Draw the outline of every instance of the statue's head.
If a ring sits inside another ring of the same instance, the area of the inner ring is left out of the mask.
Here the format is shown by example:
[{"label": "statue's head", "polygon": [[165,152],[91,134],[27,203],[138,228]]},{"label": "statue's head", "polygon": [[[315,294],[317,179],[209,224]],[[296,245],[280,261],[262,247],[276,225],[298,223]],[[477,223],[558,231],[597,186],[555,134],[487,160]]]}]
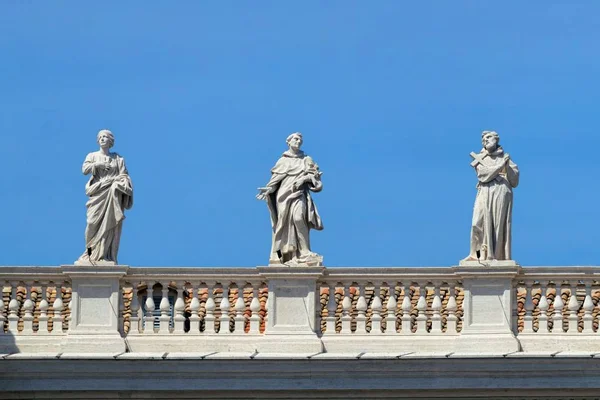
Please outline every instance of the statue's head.
[{"label": "statue's head", "polygon": [[105,148],[109,149],[113,147],[115,141],[113,133],[111,131],[104,129],[105,130],[100,130],[97,135],[97,142],[100,146],[101,148]]},{"label": "statue's head", "polygon": [[497,132],[493,131],[483,131],[482,134],[482,142],[483,148],[490,152],[492,152],[496,150],[499,146],[500,138]]},{"label": "statue's head", "polygon": [[295,151],[299,151],[299,150],[303,143],[303,138],[301,133],[300,132],[296,132],[291,134],[287,137],[286,142],[288,144],[289,148]]}]

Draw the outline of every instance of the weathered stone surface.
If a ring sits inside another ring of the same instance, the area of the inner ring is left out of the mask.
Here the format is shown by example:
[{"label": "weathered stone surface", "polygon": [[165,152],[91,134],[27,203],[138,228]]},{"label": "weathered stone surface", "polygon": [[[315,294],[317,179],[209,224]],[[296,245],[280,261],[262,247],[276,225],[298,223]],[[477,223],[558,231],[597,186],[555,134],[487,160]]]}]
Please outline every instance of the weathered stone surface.
[{"label": "weathered stone surface", "polygon": [[[127,287],[122,291],[123,301],[123,308],[122,315],[124,323],[124,332],[129,333],[131,329],[131,325],[130,321],[132,313],[131,307],[133,292],[132,287]],[[267,314],[266,305],[268,298],[268,288],[262,284],[258,291],[260,307],[258,314],[260,318],[260,323],[259,327],[260,333],[264,333],[265,327],[265,319]],[[245,307],[244,316],[245,318],[244,331],[249,333],[250,325],[250,318],[252,314],[250,306],[253,296],[253,288],[244,288],[242,291]],[[206,315],[206,302],[208,298],[208,289],[200,288],[197,293],[200,305],[198,315],[200,318],[200,323],[201,333],[205,330],[204,319]],[[215,323],[216,330],[220,329],[220,317],[222,313],[220,305],[223,295],[223,287],[215,287],[213,290],[213,298],[216,304],[216,308],[214,314],[216,318]],[[185,306],[185,315],[188,319],[191,313],[190,306],[192,298],[192,291],[190,290],[185,292],[184,298]],[[228,298],[231,305],[236,303],[239,293],[238,288],[231,284]],[[136,288],[141,300],[147,296],[147,286],[143,284]],[[169,295],[175,298],[177,297],[177,288],[175,282],[169,282]],[[234,330],[234,324],[233,318],[237,314],[232,306],[228,313],[231,318],[229,329]]]},{"label": "weathered stone surface", "polygon": [[258,200],[266,200],[270,212],[273,231],[270,258],[270,264],[274,265],[283,263],[289,266],[322,266],[323,257],[311,251],[309,233],[311,229],[322,230],[323,226],[319,214],[310,193],[322,191],[321,173],[317,164],[299,148],[303,145],[302,133],[297,132],[289,135],[286,141],[289,148],[282,156],[271,171],[272,175],[270,180],[265,187],[259,188]]},{"label": "weathered stone surface", "polygon": [[100,147],[99,151],[88,154],[83,164],[82,170],[85,176],[92,174],[86,186],[86,195],[91,198],[87,203],[87,225],[85,233],[86,249],[75,263],[77,265],[118,265],[117,258],[121,235],[125,209],[130,209],[133,204],[133,186],[126,167],[124,158],[110,150],[114,144],[114,135],[109,130],[101,130],[97,136],[97,141]]},{"label": "weathered stone surface", "polygon": [[519,171],[517,166],[499,144],[500,138],[495,131],[482,131],[482,138],[483,148],[479,154],[471,153],[471,157],[475,160],[470,165],[475,169],[478,179],[477,192],[473,214],[470,247],[470,254],[462,261],[495,260],[511,260],[511,234],[513,195],[513,190],[519,184]]},{"label": "weathered stone surface", "polygon": [[[416,308],[420,295],[420,287],[417,285],[410,285],[408,292],[411,303],[411,317],[412,321],[411,326],[412,331],[416,332],[416,319],[419,311]],[[327,305],[329,300],[329,287],[320,287],[320,324],[321,332],[326,332],[326,318],[328,315]],[[341,332],[341,318],[343,313],[342,302],[344,295],[343,288],[337,287],[335,292],[336,302],[336,310],[335,314],[336,320],[336,332]],[[440,296],[442,303],[442,331],[446,332],[446,324],[448,315],[447,304],[450,296],[448,286],[441,285]],[[374,295],[374,287],[365,287],[365,296],[368,307],[366,312],[367,322],[367,332],[371,331],[373,311],[372,306]],[[380,287],[380,298],[383,305],[381,312],[381,324],[384,331],[388,329],[386,318],[388,311],[386,307],[389,297],[389,289],[386,287]],[[405,293],[401,286],[395,286],[395,294],[397,299],[399,299],[395,314],[396,316],[396,322],[395,331],[401,332],[401,322],[402,310],[400,306]],[[356,320],[357,308],[356,308],[360,293],[357,287],[353,286],[349,288],[350,297],[352,302],[351,315],[353,316],[352,327],[352,331],[356,331]],[[464,295],[461,287],[454,287],[457,305],[458,329],[459,333],[462,326],[462,319],[463,311],[462,306]],[[431,317],[433,315],[432,304],[435,293],[432,287],[428,287],[426,296],[427,308],[426,314],[428,318],[427,331],[429,332],[432,326]]]},{"label": "weathered stone surface", "polygon": [[[34,318],[33,323],[33,329],[36,333],[39,327],[40,303],[42,299],[42,291],[45,286],[48,298],[49,307],[47,311],[48,317],[48,328],[51,333],[55,329],[52,317],[55,315],[53,304],[57,296],[56,287],[52,286],[46,286],[34,285],[31,289],[31,298],[35,305],[33,314]],[[70,317],[70,310],[69,306],[71,299],[72,289],[68,283],[56,283],[57,287],[61,290],[64,307],[61,313],[63,317],[63,325],[62,330],[66,331],[68,329]],[[19,318],[18,327],[19,331],[23,331],[23,319],[24,313],[23,304],[27,297],[26,296],[27,291],[26,286],[20,284],[16,286],[16,298],[19,304]],[[11,297],[12,289],[5,283],[2,287],[2,312],[5,317],[10,313],[8,308]],[[8,322],[6,319],[3,328],[4,332],[8,332]]]}]

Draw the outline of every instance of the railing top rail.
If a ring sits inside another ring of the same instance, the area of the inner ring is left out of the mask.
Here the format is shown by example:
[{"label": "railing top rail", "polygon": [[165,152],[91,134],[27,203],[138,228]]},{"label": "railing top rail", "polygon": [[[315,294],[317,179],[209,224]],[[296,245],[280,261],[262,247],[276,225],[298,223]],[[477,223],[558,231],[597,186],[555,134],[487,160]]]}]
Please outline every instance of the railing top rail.
[{"label": "railing top rail", "polygon": [[525,267],[521,268],[520,272],[516,279],[519,280],[525,279],[530,280],[543,279],[547,280],[560,279],[596,279],[600,280],[600,266],[570,266],[566,267],[558,266],[551,266],[549,267]]},{"label": "railing top rail", "polygon": [[[380,281],[384,282],[389,280],[406,281],[439,281],[460,280],[464,277],[471,275],[502,273],[506,271],[501,268],[496,271],[494,267],[488,267],[466,268],[453,266],[451,267],[329,267],[324,269],[319,281]],[[137,279],[142,280],[152,279],[159,280],[182,280],[195,281],[200,280],[221,281],[238,281],[242,280],[257,281],[265,279],[258,267],[128,267],[126,274],[122,279],[127,280]],[[600,266],[536,266],[532,267],[519,267],[512,272],[517,280],[526,280],[591,279],[600,280]],[[69,278],[63,267],[51,266],[0,266],[0,281],[27,280],[65,280]],[[83,271],[87,267],[81,267]],[[290,272],[295,270],[291,267]]]},{"label": "railing top rail", "polygon": [[337,267],[333,268],[327,268],[324,272],[323,276],[318,280],[323,281],[330,281],[334,280],[345,281],[349,281],[353,280],[360,281],[386,281],[391,280],[404,281],[408,280],[433,281],[443,281],[460,279],[454,267]]},{"label": "railing top rail", "polygon": [[68,276],[64,275],[61,267],[43,266],[4,266],[0,268],[0,281],[29,280],[37,281],[60,280],[68,280]]},{"label": "railing top rail", "polygon": [[149,279],[160,280],[181,280],[196,281],[201,280],[222,281],[229,281],[248,280],[255,281],[263,279],[256,268],[252,267],[247,267],[243,268],[237,267],[204,268],[200,267],[130,267],[127,273],[121,280],[145,280]]}]

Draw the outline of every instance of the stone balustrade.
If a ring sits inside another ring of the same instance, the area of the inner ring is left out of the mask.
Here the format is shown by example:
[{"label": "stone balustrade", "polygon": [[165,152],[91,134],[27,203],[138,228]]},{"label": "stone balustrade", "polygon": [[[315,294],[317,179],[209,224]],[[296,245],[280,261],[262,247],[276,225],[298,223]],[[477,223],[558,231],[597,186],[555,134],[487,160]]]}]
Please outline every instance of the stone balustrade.
[{"label": "stone balustrade", "polygon": [[258,335],[264,331],[266,304],[268,293],[265,283],[254,270],[244,269],[194,269],[193,273],[180,269],[173,275],[173,269],[165,268],[130,268],[127,275],[120,282],[122,304],[120,316],[123,320],[121,324],[123,334],[130,336],[141,335],[229,335]]},{"label": "stone balustrade", "polygon": [[357,274],[355,268],[340,269],[328,269],[323,279],[319,281],[321,305],[321,334],[326,335],[402,335],[406,336],[429,335],[456,335],[460,330],[460,315],[462,315],[462,300],[464,296],[460,283],[456,277],[448,276],[448,269],[431,268],[427,270],[404,268],[381,269],[377,268],[363,269]]},{"label": "stone balustrade", "polygon": [[600,337],[600,330],[598,330],[598,303],[600,299],[600,270],[596,267],[575,267],[567,268],[549,267],[547,268],[523,268],[515,283],[515,294],[517,299],[515,329],[524,351],[550,353],[556,351],[593,352],[598,349],[596,336]]},{"label": "stone balustrade", "polygon": [[600,340],[598,318],[600,291],[600,267],[524,267],[502,264],[484,267],[414,268],[299,268],[277,267],[239,268],[163,268],[113,267],[0,267],[3,305],[0,315],[0,353],[109,353],[113,354],[158,352],[165,354],[206,356],[212,354],[236,356],[264,354],[301,354],[317,358],[335,354],[377,355],[418,353],[461,356],[475,353],[516,354],[596,353]]}]

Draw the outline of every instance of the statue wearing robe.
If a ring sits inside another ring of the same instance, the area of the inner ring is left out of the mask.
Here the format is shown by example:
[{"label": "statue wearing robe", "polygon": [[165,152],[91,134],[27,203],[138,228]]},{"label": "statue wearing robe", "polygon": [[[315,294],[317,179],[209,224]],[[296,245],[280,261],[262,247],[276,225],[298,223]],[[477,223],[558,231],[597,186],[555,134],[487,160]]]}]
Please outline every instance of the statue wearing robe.
[{"label": "statue wearing robe", "polygon": [[125,209],[130,209],[133,204],[133,188],[123,157],[116,153],[104,154],[100,151],[88,154],[83,164],[82,170],[84,175],[92,174],[84,189],[89,199],[86,204],[87,210],[87,224],[85,234],[86,250],[75,264],[105,263],[112,264],[118,264],[117,256],[119,247]]},{"label": "statue wearing robe", "polygon": [[313,160],[301,151],[294,152],[288,149],[282,156],[271,170],[272,176],[264,189],[267,189],[266,199],[271,218],[273,233],[270,263],[287,263],[291,262],[300,263],[319,263],[323,259],[318,255],[310,251],[309,229],[322,230],[323,225],[315,204],[309,192],[318,192],[322,190],[321,173]]},{"label": "statue wearing robe", "polygon": [[517,166],[498,144],[489,148],[484,147],[479,154],[472,156],[476,159],[472,162],[478,178],[477,191],[472,221],[470,254],[464,261],[478,260],[480,258],[484,260],[511,260],[511,236],[513,197],[513,189],[517,187],[519,182],[519,171]]}]

